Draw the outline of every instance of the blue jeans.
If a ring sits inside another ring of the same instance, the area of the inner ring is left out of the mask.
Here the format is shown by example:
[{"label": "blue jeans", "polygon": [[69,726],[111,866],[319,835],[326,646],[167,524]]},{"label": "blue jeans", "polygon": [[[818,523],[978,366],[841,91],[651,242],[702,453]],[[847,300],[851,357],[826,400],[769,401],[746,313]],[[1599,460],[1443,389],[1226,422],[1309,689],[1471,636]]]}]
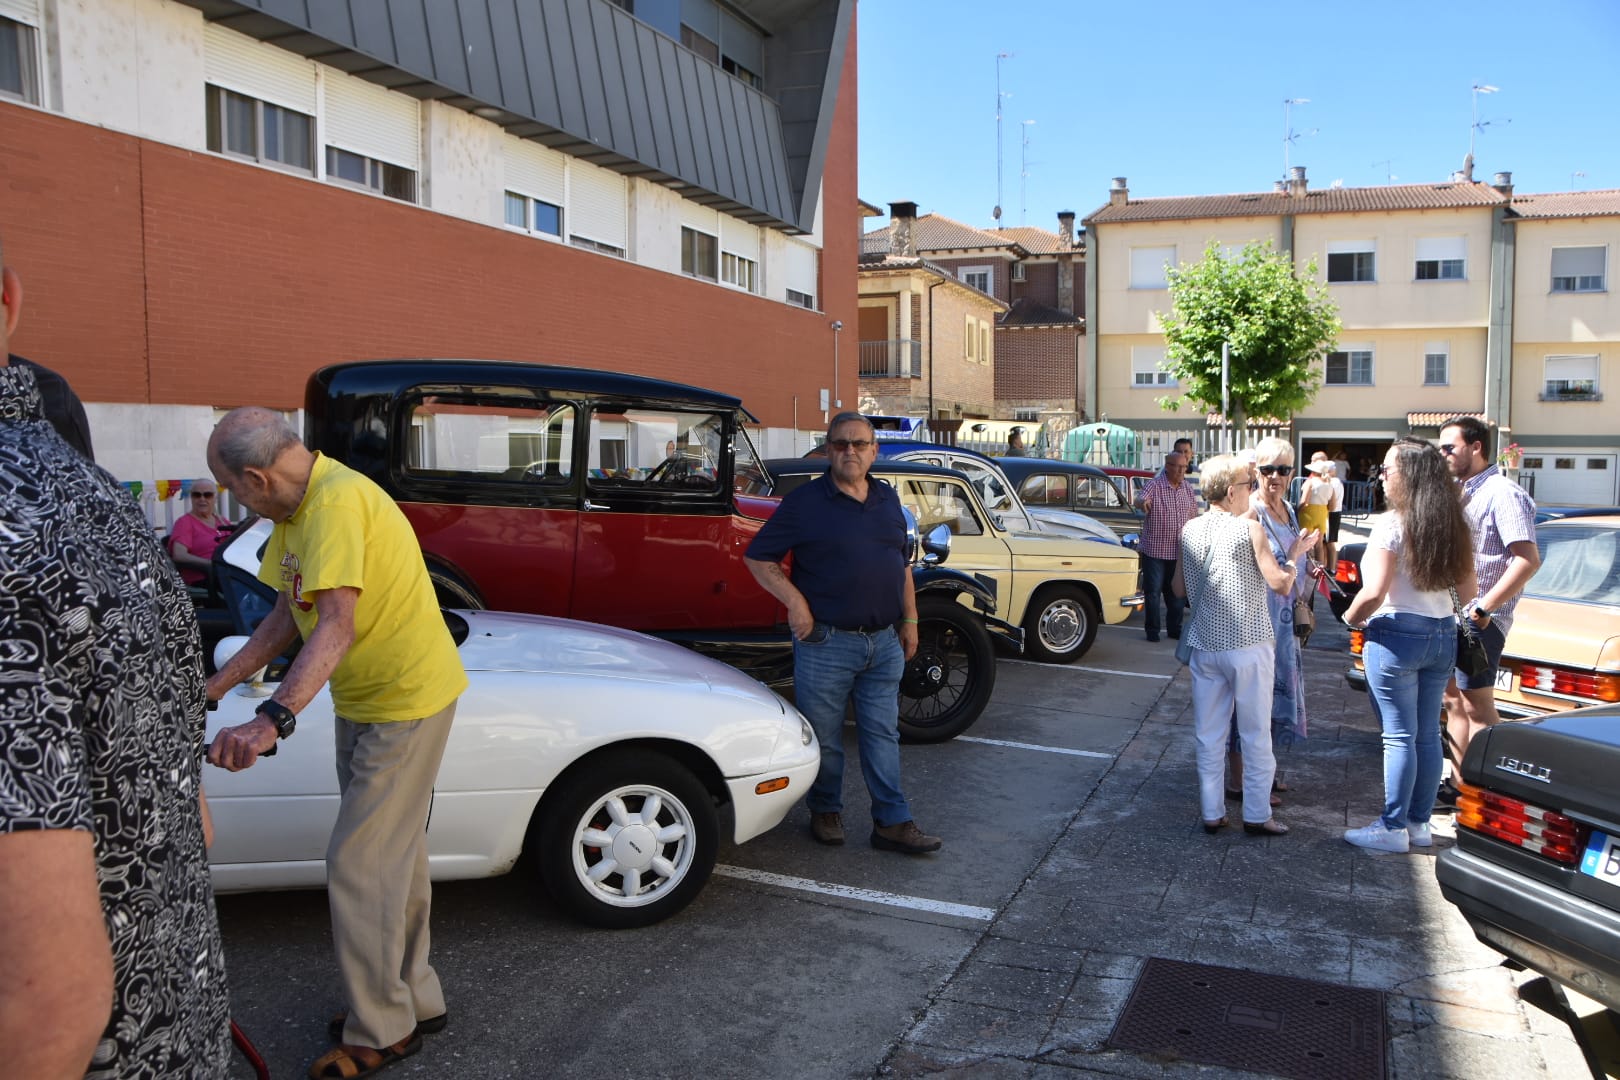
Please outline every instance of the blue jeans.
[{"label": "blue jeans", "polygon": [[1451,616],[1432,618],[1409,613],[1393,613],[1375,616],[1367,625],[1363,657],[1370,698],[1383,731],[1385,804],[1381,818],[1386,828],[1401,829],[1414,824],[1428,824],[1443,769],[1439,722],[1443,693],[1454,668],[1456,656],[1456,623]]},{"label": "blue jeans", "polygon": [[1159,599],[1163,596],[1166,610],[1165,624],[1169,635],[1177,636],[1181,633],[1183,609],[1182,599],[1174,595],[1171,587],[1176,564],[1175,559],[1160,559],[1145,555],[1139,555],[1143,589],[1145,598],[1144,627],[1148,635],[1158,635],[1160,628]]},{"label": "blue jeans", "polygon": [[871,798],[873,819],[880,826],[897,825],[913,818],[901,789],[898,720],[898,691],[905,664],[898,636],[892,628],[871,635],[838,630],[818,621],[807,639],[794,641],[795,703],[811,724],[820,743],[821,766],[805,802],[811,813],[841,812],[845,754],[842,735],[846,704],[853,696],[861,768]]}]

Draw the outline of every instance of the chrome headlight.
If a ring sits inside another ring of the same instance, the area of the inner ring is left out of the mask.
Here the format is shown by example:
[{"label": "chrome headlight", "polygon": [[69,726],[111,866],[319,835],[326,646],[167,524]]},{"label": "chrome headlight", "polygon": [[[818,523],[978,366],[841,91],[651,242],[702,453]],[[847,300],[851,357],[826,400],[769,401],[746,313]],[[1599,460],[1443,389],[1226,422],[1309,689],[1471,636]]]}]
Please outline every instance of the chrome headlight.
[{"label": "chrome headlight", "polygon": [[814,731],[807,719],[801,717],[801,729],[800,733],[801,745],[808,746],[814,741]]}]

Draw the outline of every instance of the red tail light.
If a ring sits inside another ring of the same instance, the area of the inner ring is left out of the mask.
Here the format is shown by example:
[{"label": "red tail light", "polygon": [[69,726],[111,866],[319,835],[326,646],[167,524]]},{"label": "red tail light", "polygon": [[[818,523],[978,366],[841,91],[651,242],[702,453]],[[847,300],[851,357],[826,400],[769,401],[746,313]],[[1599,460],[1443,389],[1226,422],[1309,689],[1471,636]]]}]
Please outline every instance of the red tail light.
[{"label": "red tail light", "polygon": [[1460,784],[1456,816],[1457,824],[1567,865],[1579,864],[1582,852],[1575,822],[1567,816],[1467,784]]},{"label": "red tail light", "polygon": [[1520,671],[1520,685],[1525,690],[1537,690],[1585,698],[1595,702],[1620,702],[1620,676],[1587,672],[1539,664],[1522,664]]},{"label": "red tail light", "polygon": [[1354,563],[1342,559],[1337,562],[1335,572],[1335,580],[1342,584],[1357,584],[1359,580],[1359,567]]}]

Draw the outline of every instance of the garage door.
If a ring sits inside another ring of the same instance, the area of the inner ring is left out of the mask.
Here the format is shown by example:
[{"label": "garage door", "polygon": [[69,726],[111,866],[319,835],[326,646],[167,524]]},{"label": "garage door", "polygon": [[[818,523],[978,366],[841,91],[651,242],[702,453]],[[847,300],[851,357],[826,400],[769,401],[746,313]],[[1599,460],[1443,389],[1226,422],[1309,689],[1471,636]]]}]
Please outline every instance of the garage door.
[{"label": "garage door", "polygon": [[1561,449],[1557,451],[1526,449],[1520,470],[1535,477],[1533,491],[1538,505],[1587,505],[1608,506],[1617,504],[1616,480],[1617,455],[1613,453],[1590,453]]}]

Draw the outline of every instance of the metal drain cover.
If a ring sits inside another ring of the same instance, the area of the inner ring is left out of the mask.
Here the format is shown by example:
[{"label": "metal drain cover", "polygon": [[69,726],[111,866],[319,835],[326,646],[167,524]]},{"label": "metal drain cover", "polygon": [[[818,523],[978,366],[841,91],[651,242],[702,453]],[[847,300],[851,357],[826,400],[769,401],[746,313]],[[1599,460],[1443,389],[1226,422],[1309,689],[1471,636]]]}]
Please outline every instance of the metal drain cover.
[{"label": "metal drain cover", "polygon": [[1385,1009],[1383,992],[1284,976],[1149,957],[1107,1042],[1108,1046],[1150,1054],[1165,1060],[1180,1060],[1252,1071],[1301,1080],[1383,1080],[1385,1073]]}]

